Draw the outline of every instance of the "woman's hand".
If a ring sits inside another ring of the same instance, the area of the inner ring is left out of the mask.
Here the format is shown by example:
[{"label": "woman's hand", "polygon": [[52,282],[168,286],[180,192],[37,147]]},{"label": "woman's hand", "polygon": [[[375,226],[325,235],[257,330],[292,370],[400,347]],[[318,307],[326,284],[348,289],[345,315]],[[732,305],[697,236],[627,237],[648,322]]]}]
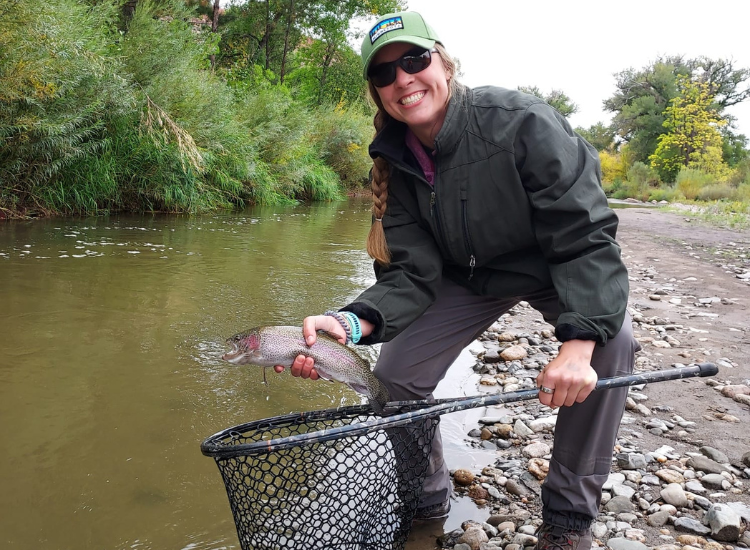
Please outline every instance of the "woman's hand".
[{"label": "woman's hand", "polygon": [[[343,327],[334,317],[326,315],[307,316],[303,322],[303,336],[308,347],[315,344],[318,330],[323,330],[335,337],[342,344],[346,344],[347,335]],[[319,376],[314,367],[314,358],[300,354],[295,359],[291,366],[290,370],[292,375],[306,379],[318,380]],[[363,336],[369,335],[373,329],[373,325],[366,321],[360,319],[360,323]],[[273,369],[277,372],[283,372],[285,367],[281,365],[276,365]]]},{"label": "woman's hand", "polygon": [[598,380],[598,376],[590,364],[593,351],[596,344],[594,341],[582,340],[570,340],[561,345],[558,356],[547,364],[537,378],[537,386],[553,390],[552,394],[540,390],[539,399],[542,404],[552,407],[570,406],[576,403],[583,402],[594,389]]}]

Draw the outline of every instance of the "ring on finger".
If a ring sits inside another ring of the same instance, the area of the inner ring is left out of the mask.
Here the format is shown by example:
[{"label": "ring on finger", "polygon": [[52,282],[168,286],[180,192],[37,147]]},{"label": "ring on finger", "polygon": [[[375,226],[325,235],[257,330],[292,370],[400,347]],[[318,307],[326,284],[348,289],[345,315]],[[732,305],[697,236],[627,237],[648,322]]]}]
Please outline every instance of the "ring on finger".
[{"label": "ring on finger", "polygon": [[543,386],[540,386],[539,391],[548,394],[553,394],[555,390],[554,389]]}]

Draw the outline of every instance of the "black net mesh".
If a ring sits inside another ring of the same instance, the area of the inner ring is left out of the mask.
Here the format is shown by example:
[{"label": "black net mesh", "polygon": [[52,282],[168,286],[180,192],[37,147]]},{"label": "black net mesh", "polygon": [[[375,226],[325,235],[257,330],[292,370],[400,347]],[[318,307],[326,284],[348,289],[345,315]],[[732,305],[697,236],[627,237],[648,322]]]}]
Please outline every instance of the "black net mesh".
[{"label": "black net mesh", "polygon": [[242,550],[299,549],[396,550],[404,547],[421,493],[433,438],[439,419],[436,414],[413,412],[382,418],[374,416],[367,405],[293,414],[261,420],[225,430],[207,439],[202,446],[203,453],[215,458],[226,487]]}]

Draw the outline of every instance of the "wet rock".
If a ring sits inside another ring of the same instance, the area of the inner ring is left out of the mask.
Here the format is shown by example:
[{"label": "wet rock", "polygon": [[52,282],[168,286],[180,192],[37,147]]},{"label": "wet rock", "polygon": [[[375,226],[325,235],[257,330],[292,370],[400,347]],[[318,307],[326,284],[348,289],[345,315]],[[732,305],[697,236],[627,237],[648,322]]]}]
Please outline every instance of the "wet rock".
[{"label": "wet rock", "polygon": [[457,469],[454,474],[454,481],[457,485],[464,486],[468,486],[472,484],[475,479],[475,475],[471,472],[467,470],[463,469]]},{"label": "wet rock", "polygon": [[706,446],[702,446],[699,450],[703,455],[716,462],[721,464],[730,462],[726,454],[714,448]]},{"label": "wet rock", "polygon": [[679,508],[687,506],[688,502],[688,499],[684,491],[680,485],[676,483],[670,483],[667,487],[660,492],[662,499],[669,504]]},{"label": "wet rock", "polygon": [[676,519],[675,518],[674,526],[676,530],[686,532],[702,535],[708,535],[712,530],[705,526],[695,519],[688,517],[681,517]]},{"label": "wet rock", "polygon": [[476,501],[480,500],[485,501],[489,498],[489,492],[485,488],[478,485],[472,485],[468,491],[468,496]]},{"label": "wet rock", "polygon": [[506,484],[505,488],[510,494],[521,497],[528,496],[530,493],[528,489],[522,484],[513,479],[509,479]]}]

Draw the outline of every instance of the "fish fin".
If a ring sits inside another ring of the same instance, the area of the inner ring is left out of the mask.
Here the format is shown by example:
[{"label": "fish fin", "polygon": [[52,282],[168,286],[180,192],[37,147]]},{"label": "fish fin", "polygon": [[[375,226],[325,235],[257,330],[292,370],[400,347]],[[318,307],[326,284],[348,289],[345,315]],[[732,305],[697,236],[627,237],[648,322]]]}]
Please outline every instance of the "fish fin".
[{"label": "fish fin", "polygon": [[354,382],[347,383],[347,385],[356,392],[360,394],[362,394],[366,396],[369,396],[369,392],[367,387],[364,385],[358,384]]}]

